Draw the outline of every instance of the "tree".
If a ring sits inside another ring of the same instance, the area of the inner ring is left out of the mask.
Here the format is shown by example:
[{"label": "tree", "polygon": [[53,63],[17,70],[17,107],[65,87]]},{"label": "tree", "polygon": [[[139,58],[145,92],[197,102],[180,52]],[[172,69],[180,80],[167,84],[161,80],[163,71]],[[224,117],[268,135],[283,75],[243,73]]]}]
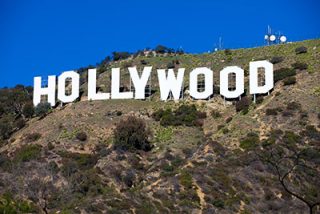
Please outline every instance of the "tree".
[{"label": "tree", "polygon": [[[319,189],[320,183],[319,179],[320,175],[319,169],[320,159],[320,152],[319,148],[314,148],[310,146],[298,146],[295,144],[282,143],[283,138],[280,143],[265,146],[264,150],[259,152],[258,156],[261,161],[271,166],[280,184],[287,193],[301,201],[307,205],[310,214],[314,213],[314,208],[320,205],[320,193]],[[298,142],[299,140],[294,141]]]},{"label": "tree", "polygon": [[150,137],[150,132],[146,125],[145,121],[140,118],[138,118],[134,116],[129,116],[129,117],[120,121],[117,125],[115,129],[114,136],[114,142],[115,148],[118,148],[124,150],[130,150],[135,149],[147,151],[151,150],[151,146],[149,140],[148,142],[149,135]]},{"label": "tree", "polygon": [[51,106],[50,104],[46,102],[47,103],[40,103],[36,106],[35,111],[36,116],[38,116],[42,118],[49,112],[50,109],[51,111]]},{"label": "tree", "polygon": [[32,103],[26,103],[23,107],[22,114],[25,116],[23,117],[30,118],[33,116],[34,112],[34,107]]},{"label": "tree", "polygon": [[243,112],[245,115],[248,111],[249,107],[251,103],[251,100],[247,97],[243,97],[242,99],[236,102],[236,111],[238,112],[243,111]]},{"label": "tree", "polygon": [[166,47],[167,46],[159,45],[157,47],[156,45],[155,52],[161,54],[167,53],[171,53],[175,51],[171,49]]},{"label": "tree", "polygon": [[113,57],[112,57],[114,61],[116,61],[126,59],[130,57],[132,55],[128,52],[114,52],[112,53]]},{"label": "tree", "polygon": [[36,203],[41,209],[45,214],[49,213],[48,209],[48,205],[53,193],[57,191],[57,189],[54,184],[57,181],[57,177],[53,171],[49,166],[49,164],[42,164],[36,163],[31,165],[18,165],[12,168],[13,171],[11,177],[8,177],[5,181],[6,187],[10,192],[14,193],[19,197],[26,196],[30,200]]}]

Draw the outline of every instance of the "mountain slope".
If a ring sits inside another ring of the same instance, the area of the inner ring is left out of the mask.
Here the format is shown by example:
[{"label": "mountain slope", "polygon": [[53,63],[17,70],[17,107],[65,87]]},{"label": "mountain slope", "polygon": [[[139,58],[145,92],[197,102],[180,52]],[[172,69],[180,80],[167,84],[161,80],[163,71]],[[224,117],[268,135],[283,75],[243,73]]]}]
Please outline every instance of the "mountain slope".
[{"label": "mountain slope", "polygon": [[[237,65],[248,71],[249,61],[263,59],[274,61],[275,75],[285,68],[295,70],[295,81],[287,85],[288,77],[278,81],[270,95],[259,97],[257,104],[253,103],[237,111],[234,105],[240,105],[236,99],[225,102],[218,94],[209,100],[197,101],[191,99],[186,95],[184,100],[177,102],[170,101],[166,102],[159,101],[159,93],[156,78],[156,71],[152,73],[152,87],[155,91],[151,98],[144,101],[128,100],[86,101],[86,82],[81,87],[84,92],[81,101],[58,107],[42,119],[37,117],[30,119],[25,127],[12,134],[8,142],[1,147],[0,190],[5,200],[9,200],[8,192],[16,203],[23,201],[35,212],[92,213],[282,213],[308,213],[310,207],[320,201],[319,182],[315,178],[319,176],[320,150],[319,115],[320,93],[320,40],[311,40],[296,43],[248,49],[243,49],[196,55],[191,54],[160,56],[142,56],[100,65],[99,70],[98,86],[103,91],[109,91],[110,68],[134,66],[141,68],[146,64],[158,68],[166,68],[169,63],[173,63],[175,68],[186,67],[185,86],[188,84],[188,73],[194,68],[204,66],[210,67],[214,72],[214,78],[217,83],[219,71],[224,67],[230,65]],[[116,125],[131,114],[143,119],[152,133],[149,140],[154,147],[149,151],[136,150],[130,151],[115,149],[113,136]],[[198,114],[205,111],[206,115],[191,125],[163,125],[164,118],[156,119],[154,113],[162,109],[176,110],[183,105],[190,106],[195,104]],[[129,87],[128,74],[122,69],[123,86]],[[302,46],[307,47],[307,53],[296,54],[295,49]],[[320,207],[315,205],[311,210],[315,213],[320,212]],[[76,136],[81,132],[86,134],[86,140]],[[243,96],[242,100],[251,100],[251,96]],[[248,77],[246,72],[246,87],[248,87]],[[16,210],[24,210],[17,205]],[[87,75],[82,72],[82,79]]]}]

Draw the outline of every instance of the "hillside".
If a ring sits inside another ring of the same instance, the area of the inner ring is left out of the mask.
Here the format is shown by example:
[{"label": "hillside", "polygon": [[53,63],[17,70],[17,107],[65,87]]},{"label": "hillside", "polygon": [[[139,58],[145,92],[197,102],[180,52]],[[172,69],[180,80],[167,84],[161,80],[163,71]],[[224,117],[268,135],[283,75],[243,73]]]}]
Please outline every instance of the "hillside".
[{"label": "hillside", "polygon": [[[110,68],[115,67],[122,67],[122,82],[124,88],[130,88],[129,77],[126,68],[130,66],[142,67],[148,65],[158,68],[181,67],[186,68],[185,88],[188,84],[188,74],[193,68],[206,66],[214,71],[214,79],[217,84],[220,70],[229,65],[237,65],[245,70],[245,87],[248,88],[248,70],[249,62],[255,60],[269,60],[274,63],[276,82],[273,91],[268,95],[258,97],[257,103],[252,103],[250,95],[244,95],[241,100],[228,100],[225,104],[222,97],[217,94],[209,100],[193,100],[186,95],[184,100],[178,102],[170,101],[164,102],[159,100],[156,72],[152,72],[151,85],[154,94],[145,100],[124,100],[86,101],[86,72],[81,73],[83,82],[81,86],[83,93],[80,101],[57,107],[44,116],[32,116],[24,118],[25,124],[15,129],[6,137],[2,137],[0,163],[0,212],[13,213],[158,213],[320,213],[320,150],[320,39],[293,43],[253,48],[222,51],[208,54],[163,54],[133,57],[100,65],[98,81],[99,90],[108,92],[110,87]],[[148,139],[152,150],[131,149],[127,150],[115,148],[115,131],[119,124],[125,124],[129,115],[142,119],[150,133]],[[176,121],[169,120],[168,116],[175,115]],[[18,120],[21,116],[9,116],[14,120]],[[304,46],[308,51],[298,51]],[[5,114],[0,114],[3,122]]]}]

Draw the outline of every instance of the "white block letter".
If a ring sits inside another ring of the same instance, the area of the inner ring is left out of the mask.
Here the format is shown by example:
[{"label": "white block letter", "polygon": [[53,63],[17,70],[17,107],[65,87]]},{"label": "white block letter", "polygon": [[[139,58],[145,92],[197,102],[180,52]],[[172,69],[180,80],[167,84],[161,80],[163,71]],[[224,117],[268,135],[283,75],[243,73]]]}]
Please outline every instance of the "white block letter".
[{"label": "white block letter", "polygon": [[41,99],[41,95],[47,95],[48,97],[48,101],[46,101],[52,105],[50,106],[54,106],[55,104],[55,95],[56,77],[54,76],[48,76],[48,85],[46,88],[42,88],[41,85],[41,77],[35,77],[34,80],[34,87],[33,98],[33,102],[34,106],[36,106],[40,103]]},{"label": "white block letter", "polygon": [[[193,70],[190,74],[190,86],[189,84],[190,96],[191,96],[196,99],[205,99],[212,95],[213,91],[213,73],[211,69],[204,67],[200,67],[202,68],[197,68]],[[205,79],[205,89],[203,92],[199,92],[198,89],[198,75],[201,75],[199,74],[203,74]]]},{"label": "white block letter", "polygon": [[89,69],[88,72],[88,100],[105,100],[110,98],[110,94],[108,93],[104,93],[98,92],[97,94],[96,87],[96,69]]},{"label": "white block letter", "polygon": [[167,100],[170,91],[172,92],[174,100],[178,100],[179,99],[182,87],[183,80],[185,68],[179,68],[178,71],[177,78],[175,77],[174,70],[172,69],[168,69],[168,75],[166,75],[166,73],[165,69],[159,69],[157,70],[159,83],[161,96],[161,100]]},{"label": "white block letter", "polygon": [[120,92],[120,68],[112,68],[112,72],[111,89],[111,95],[112,99],[129,99],[133,98],[133,92]]},{"label": "white block letter", "polygon": [[[250,94],[261,94],[269,92],[274,86],[273,71],[273,64],[265,60],[266,61],[260,61],[250,62],[250,66],[249,70],[250,80],[249,79],[250,85]],[[258,69],[260,68],[264,68],[265,74],[265,83],[263,86],[259,86],[258,83]]]},{"label": "white block letter", "polygon": [[[72,102],[78,98],[79,96],[79,83],[80,79],[79,74],[73,71],[66,71],[68,72],[63,72],[58,78],[58,99],[64,103]],[[65,83],[67,78],[69,78],[71,79],[71,83],[72,91],[70,95],[65,95],[66,89],[65,87],[66,85]]]},{"label": "white block letter", "polygon": [[[235,66],[231,66],[224,68],[220,73],[220,94],[224,96],[226,98],[236,98],[240,96],[240,95],[244,93],[244,70],[239,67]],[[230,73],[235,73],[236,79],[236,90],[232,91],[229,90],[229,83],[228,78]]]},{"label": "white block letter", "polygon": [[136,67],[129,67],[128,69],[130,73],[130,76],[132,80],[133,84],[135,88],[135,99],[145,99],[145,89],[146,85],[151,73],[152,67],[151,66],[147,67],[144,67],[141,77],[140,78]]}]

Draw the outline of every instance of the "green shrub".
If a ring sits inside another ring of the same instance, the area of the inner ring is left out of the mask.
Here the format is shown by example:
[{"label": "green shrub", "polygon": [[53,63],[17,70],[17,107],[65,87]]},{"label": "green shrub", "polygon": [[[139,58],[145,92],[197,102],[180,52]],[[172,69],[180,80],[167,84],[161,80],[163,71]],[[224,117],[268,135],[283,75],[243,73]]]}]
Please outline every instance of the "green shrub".
[{"label": "green shrub", "polygon": [[89,169],[85,170],[80,170],[70,176],[69,179],[70,185],[71,185],[74,192],[79,193],[84,196],[86,196],[90,197],[103,194],[105,187],[104,189],[105,184],[103,184],[101,179],[96,169]]},{"label": "green shrub", "polygon": [[165,128],[161,128],[156,134],[156,140],[160,142],[164,142],[170,140],[172,137],[173,133],[173,129],[170,127],[163,127]]},{"label": "green shrub", "polygon": [[178,126],[182,125],[189,126],[202,126],[203,124],[203,120],[206,116],[206,113],[197,111],[197,109],[195,105],[181,105],[180,107],[173,112],[170,108],[165,110],[161,109],[157,111],[152,114],[153,118],[157,121],[160,121],[161,126]]},{"label": "green shrub", "polygon": [[39,103],[35,108],[35,115],[40,117],[44,117],[51,109],[51,107],[50,103]]},{"label": "green shrub", "polygon": [[294,69],[301,70],[306,70],[308,68],[308,64],[301,62],[296,62],[292,64],[292,66]]},{"label": "green shrub", "polygon": [[240,141],[240,147],[245,150],[250,150],[254,148],[258,145],[259,141],[259,137],[258,134],[254,133],[255,132],[252,132],[248,133],[246,137]]},{"label": "green shrub", "polygon": [[291,85],[296,83],[296,77],[293,76],[285,78],[283,82],[285,86],[286,85]]},{"label": "green shrub", "polygon": [[293,76],[297,74],[296,73],[295,69],[289,68],[280,68],[282,69],[275,70],[274,73],[274,82],[275,82],[285,79],[287,77]]},{"label": "green shrub", "polygon": [[41,155],[41,151],[42,147],[40,145],[36,145],[32,144],[34,145],[25,145],[20,148],[15,152],[14,157],[14,161],[18,163],[21,162],[26,162],[31,160],[38,159]]},{"label": "green shrub", "polygon": [[164,164],[162,167],[162,169],[166,172],[173,172],[174,171],[174,167],[172,165],[168,164]]},{"label": "green shrub", "polygon": [[89,170],[93,168],[97,162],[97,156],[95,155],[88,154],[72,153],[64,151],[65,152],[59,152],[59,154],[62,158],[62,166],[61,170],[63,175],[67,177],[68,177],[77,172],[78,171]]},{"label": "green shrub", "polygon": [[31,118],[33,116],[34,112],[34,107],[32,103],[26,103],[23,107],[23,108],[22,112],[25,117],[27,118]]},{"label": "green shrub", "polygon": [[225,204],[223,203],[225,202],[219,199],[215,199],[214,201],[213,199],[211,203],[213,203],[211,204],[218,208],[224,208]]},{"label": "green shrub", "polygon": [[151,150],[151,145],[148,139],[151,133],[150,132],[146,125],[145,121],[139,118],[133,116],[129,116],[129,117],[120,121],[116,126],[114,133],[114,142],[115,148],[121,149],[124,150],[128,150],[135,149],[147,151]]},{"label": "green shrub", "polygon": [[301,136],[298,135],[291,131],[285,131],[283,138],[282,137],[283,143],[290,145],[294,145],[301,142],[301,138],[302,140]]},{"label": "green shrub", "polygon": [[307,48],[303,46],[299,46],[301,47],[298,47],[295,49],[295,53],[298,54],[307,53]]},{"label": "green shrub", "polygon": [[186,171],[182,171],[180,175],[179,180],[181,184],[182,185],[187,189],[191,189],[193,186],[192,176]]},{"label": "green shrub", "polygon": [[5,194],[0,196],[0,213],[6,214],[25,213],[37,213],[38,211],[35,206],[35,205],[30,202],[23,200],[16,200],[9,194]]}]

